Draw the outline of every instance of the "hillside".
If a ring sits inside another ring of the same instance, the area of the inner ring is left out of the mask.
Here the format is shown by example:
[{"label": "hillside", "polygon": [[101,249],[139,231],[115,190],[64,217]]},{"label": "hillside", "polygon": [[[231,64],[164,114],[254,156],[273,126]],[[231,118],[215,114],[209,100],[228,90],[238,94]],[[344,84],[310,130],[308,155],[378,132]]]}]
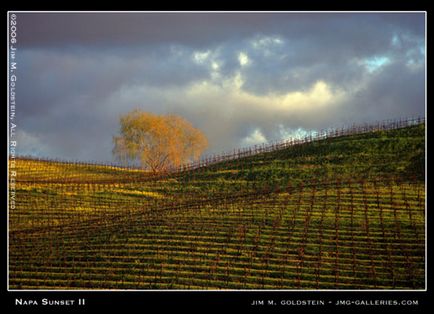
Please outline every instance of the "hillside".
[{"label": "hillside", "polygon": [[419,124],[404,128],[349,135],[310,142],[242,158],[214,163],[205,167],[154,177],[142,170],[97,165],[73,164],[22,159],[17,160],[16,208],[9,211],[10,245],[10,289],[423,289],[425,285],[425,125]]}]

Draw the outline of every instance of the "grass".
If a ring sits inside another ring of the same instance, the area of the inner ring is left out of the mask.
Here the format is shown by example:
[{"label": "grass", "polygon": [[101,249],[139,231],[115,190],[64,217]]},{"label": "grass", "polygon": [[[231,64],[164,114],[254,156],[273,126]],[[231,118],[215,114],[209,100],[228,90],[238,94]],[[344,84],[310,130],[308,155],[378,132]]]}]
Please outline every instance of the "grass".
[{"label": "grass", "polygon": [[96,165],[74,164],[23,159],[17,159],[16,208],[9,211],[9,284],[11,289],[421,289],[425,286],[425,196],[424,167],[425,127],[421,124],[400,129],[339,137],[293,146],[281,150],[214,164],[203,168],[175,173],[157,178],[142,170]]}]

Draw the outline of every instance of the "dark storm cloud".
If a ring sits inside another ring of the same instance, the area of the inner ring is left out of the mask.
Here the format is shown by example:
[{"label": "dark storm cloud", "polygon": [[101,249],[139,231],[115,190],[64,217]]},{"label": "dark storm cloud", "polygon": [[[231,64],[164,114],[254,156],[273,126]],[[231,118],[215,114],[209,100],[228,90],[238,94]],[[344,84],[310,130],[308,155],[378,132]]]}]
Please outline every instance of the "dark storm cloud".
[{"label": "dark storm cloud", "polygon": [[274,25],[273,19],[280,17],[260,14],[243,14],[240,19],[240,14],[182,13],[91,13],[84,14],[70,13],[55,14],[51,13],[40,14],[23,13],[19,15],[21,28],[26,31],[20,34],[19,40],[25,45],[34,47],[47,46],[57,46],[88,45],[92,46],[107,45],[154,45],[162,42],[179,43],[188,43],[194,46],[203,46],[214,42],[252,33],[252,29],[269,25]]},{"label": "dark storm cloud", "polygon": [[279,139],[297,129],[319,129],[353,123],[424,114],[425,54],[424,14],[361,14],[217,13],[186,13],[78,14],[52,13],[46,14],[18,13],[19,52],[17,98],[19,102],[20,152],[72,159],[111,161],[112,136],[118,131],[118,116],[136,107],[156,113],[178,112],[203,130],[209,138],[211,152],[219,152],[260,140]]},{"label": "dark storm cloud", "polygon": [[[371,34],[391,29],[401,28],[416,35],[422,36],[424,31],[424,22],[421,18],[422,13],[403,14],[389,13],[377,14],[355,13],[336,14],[306,13],[288,13],[277,12],[273,13],[92,13],[19,13],[20,28],[19,41],[24,45],[33,47],[85,45],[95,46],[102,45],[152,45],[165,42],[188,44],[195,46],[206,46],[214,42],[225,41],[229,39],[239,40],[240,36],[246,37],[259,33],[275,33],[294,38],[316,38],[332,43],[351,39],[359,42],[357,48],[362,50],[373,48],[365,45],[363,39],[372,42],[376,37]],[[376,45],[381,45],[381,39],[377,39]]]},{"label": "dark storm cloud", "polygon": [[385,69],[373,78],[363,90],[359,92],[353,101],[352,106],[348,106],[345,116],[349,117],[354,114],[352,107],[359,108],[357,119],[361,124],[364,120],[372,121],[381,117],[386,117],[392,113],[396,117],[424,116],[425,104],[424,98],[425,96],[425,82],[423,73],[424,69],[423,67],[417,70],[413,70],[407,66],[401,63],[395,63],[385,67]]}]

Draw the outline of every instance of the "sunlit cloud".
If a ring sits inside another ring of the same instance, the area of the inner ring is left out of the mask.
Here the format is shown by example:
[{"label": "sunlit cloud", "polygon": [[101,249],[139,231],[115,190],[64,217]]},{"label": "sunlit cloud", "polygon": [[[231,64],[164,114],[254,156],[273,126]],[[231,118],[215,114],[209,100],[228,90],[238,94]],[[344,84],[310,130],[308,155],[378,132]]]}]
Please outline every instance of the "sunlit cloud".
[{"label": "sunlit cloud", "polygon": [[222,99],[227,103],[238,104],[242,103],[251,108],[258,108],[265,111],[276,112],[312,112],[321,109],[327,109],[328,106],[338,106],[345,98],[345,92],[338,90],[333,90],[325,81],[318,81],[306,91],[291,92],[283,95],[278,94],[258,95],[250,93],[242,88],[244,81],[243,76],[238,72],[234,76],[223,81],[218,84],[210,81],[203,81],[191,85],[187,92],[187,95],[198,98],[202,98],[206,99],[211,97],[215,99]]},{"label": "sunlit cloud", "polygon": [[258,36],[251,40],[251,44],[253,48],[259,49],[263,49],[268,48],[271,46],[281,45],[284,44],[284,40],[280,37],[276,35],[272,36]]},{"label": "sunlit cloud", "polygon": [[280,138],[278,138],[282,140],[299,139],[303,139],[309,136],[313,137],[317,135],[319,131],[313,130],[307,130],[303,128],[300,127],[295,129],[286,127],[281,124],[279,126],[279,132]]},{"label": "sunlit cloud", "polygon": [[243,52],[240,52],[238,55],[238,59],[239,63],[241,66],[245,66],[249,64],[250,62],[250,60],[247,54]]},{"label": "sunlit cloud", "polygon": [[242,146],[251,146],[259,144],[266,143],[267,141],[266,137],[261,133],[260,129],[255,129],[251,134],[244,138],[241,142]]},{"label": "sunlit cloud", "polygon": [[345,94],[341,91],[333,91],[327,83],[323,81],[317,81],[307,92],[294,92],[286,94],[283,98],[281,104],[281,108],[285,109],[289,108],[299,110],[307,111],[316,110],[332,104],[341,102]]},{"label": "sunlit cloud", "polygon": [[384,66],[390,63],[390,61],[389,57],[385,56],[375,56],[364,60],[364,64],[369,73],[372,73],[380,69]]},{"label": "sunlit cloud", "polygon": [[219,63],[214,61],[211,63],[211,66],[214,71],[218,71],[220,67]]},{"label": "sunlit cloud", "polygon": [[194,52],[193,54],[193,58],[195,62],[201,64],[205,62],[208,58],[210,54],[210,51],[207,51],[203,52]]}]

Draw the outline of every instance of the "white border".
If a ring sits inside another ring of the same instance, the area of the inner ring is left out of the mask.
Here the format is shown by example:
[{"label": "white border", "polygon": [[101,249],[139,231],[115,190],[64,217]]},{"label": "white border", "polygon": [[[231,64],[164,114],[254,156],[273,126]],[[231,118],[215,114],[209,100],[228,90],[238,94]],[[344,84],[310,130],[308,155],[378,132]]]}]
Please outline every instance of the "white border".
[{"label": "white border", "polygon": [[[7,207],[7,264],[7,292],[14,292],[88,292],[152,292],[218,292],[228,293],[247,292],[333,292],[337,293],[346,292],[357,292],[361,293],[376,292],[391,292],[395,293],[406,292],[426,292],[428,288],[428,258],[427,249],[428,245],[427,232],[427,224],[428,220],[427,213],[427,121],[427,42],[427,11],[7,11],[7,109],[7,124],[8,148],[7,155],[8,159],[7,170]],[[9,26],[11,13],[17,14],[22,13],[41,13],[57,14],[59,13],[86,14],[129,13],[145,14],[162,13],[193,13],[197,14],[210,13],[218,14],[222,13],[237,14],[263,13],[270,14],[293,14],[300,13],[321,14],[340,13],[338,14],[357,13],[391,13],[389,14],[404,13],[408,14],[417,13],[424,13],[425,27],[425,289],[394,289],[383,290],[381,289],[372,289],[368,290],[360,289],[317,289],[313,290],[283,289],[261,289],[255,290],[251,289],[221,290],[210,290],[206,289],[202,290],[178,289],[106,289],[72,290],[20,289],[9,289],[9,108],[10,104],[9,93],[9,66],[10,41]]]}]

